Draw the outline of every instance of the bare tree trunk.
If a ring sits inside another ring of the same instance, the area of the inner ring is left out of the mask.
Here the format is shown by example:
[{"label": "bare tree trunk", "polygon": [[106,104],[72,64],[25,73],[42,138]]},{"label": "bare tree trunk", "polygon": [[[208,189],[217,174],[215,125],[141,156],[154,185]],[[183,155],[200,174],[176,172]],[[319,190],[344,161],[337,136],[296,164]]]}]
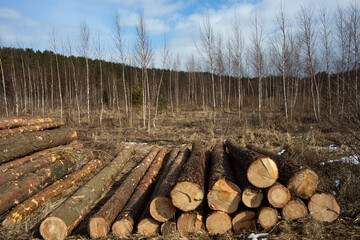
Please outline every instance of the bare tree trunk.
[{"label": "bare tree trunk", "polygon": [[6,117],[9,117],[8,107],[6,93],[5,79],[4,74],[2,62],[1,57],[0,58],[0,64],[2,79],[3,89],[4,97],[4,101],[5,107]]},{"label": "bare tree trunk", "polygon": [[[12,73],[12,81],[13,89],[17,89],[16,72],[14,64],[14,60],[12,55],[11,65]],[[18,95],[18,91],[14,91],[15,103],[16,116],[20,115],[19,114],[19,104]]]}]

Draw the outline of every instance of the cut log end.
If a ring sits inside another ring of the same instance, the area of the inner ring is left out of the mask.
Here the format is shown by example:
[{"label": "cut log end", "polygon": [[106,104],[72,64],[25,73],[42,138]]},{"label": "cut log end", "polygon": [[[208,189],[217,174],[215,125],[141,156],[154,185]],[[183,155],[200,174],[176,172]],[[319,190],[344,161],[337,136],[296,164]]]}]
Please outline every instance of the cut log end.
[{"label": "cut log end", "polygon": [[290,191],[294,196],[299,197],[305,199],[309,199],[315,192],[317,188],[319,183],[319,179],[317,174],[312,170],[308,168],[305,168],[294,175],[288,182],[287,186]]},{"label": "cut log end", "polygon": [[184,235],[186,235],[200,231],[202,229],[204,229],[204,225],[203,220],[201,215],[196,212],[186,212],[180,215],[177,221],[177,229]]},{"label": "cut log end", "polygon": [[108,233],[110,229],[110,227],[106,220],[104,218],[100,217],[92,217],[89,222],[89,234],[92,239],[103,237],[105,237]]},{"label": "cut log end", "polygon": [[41,223],[40,228],[40,233],[42,237],[46,240],[61,240],[66,238],[67,236],[67,227],[63,220],[59,218],[55,217],[48,217]]},{"label": "cut log end", "polygon": [[241,191],[239,187],[235,184],[225,179],[221,179],[217,181],[209,192],[207,196],[208,201],[209,209],[222,211],[228,213],[232,213],[236,211],[238,207],[238,205],[241,200]]},{"label": "cut log end", "polygon": [[242,211],[235,215],[232,220],[232,225],[235,233],[239,233],[242,231],[246,231],[251,230],[256,228],[256,214],[255,212],[246,210],[247,211]]},{"label": "cut log end", "polygon": [[283,207],[282,212],[282,217],[286,220],[295,220],[304,217],[308,214],[308,210],[305,204],[299,199],[295,199],[291,200]]},{"label": "cut log end", "polygon": [[157,221],[151,218],[145,218],[141,220],[140,221],[137,226],[137,233],[147,236],[152,236],[160,232],[160,222]]},{"label": "cut log end", "polygon": [[172,221],[166,221],[168,222],[164,222],[161,226],[161,234],[164,235],[168,235],[172,233],[177,230],[176,226],[176,223]]},{"label": "cut log end", "polygon": [[242,194],[242,200],[245,206],[249,207],[250,208],[257,208],[261,205],[264,196],[262,191],[256,187],[250,186],[245,189]]},{"label": "cut log end", "polygon": [[232,224],[230,216],[226,213],[219,211],[217,211],[210,214],[209,215],[206,220],[206,227],[209,233],[212,234],[223,234],[232,230]]},{"label": "cut log end", "polygon": [[185,212],[194,210],[195,209],[200,205],[204,197],[204,191],[200,188],[198,184],[193,183],[191,182],[186,181],[182,182],[178,182],[172,190],[170,194],[173,205],[181,210]]},{"label": "cut log end", "polygon": [[150,208],[150,213],[153,218],[158,221],[162,222],[166,222],[172,218],[175,214],[176,213],[176,209],[170,199],[166,197],[156,197],[151,201]]},{"label": "cut log end", "polygon": [[340,207],[337,201],[333,195],[328,193],[315,193],[310,199],[308,205],[309,210],[312,217],[318,221],[323,222],[332,222],[338,218],[340,213]]},{"label": "cut log end", "polygon": [[267,157],[261,157],[253,162],[249,167],[247,171],[247,177],[250,183],[259,188],[265,188],[269,187],[275,183],[278,178],[278,169],[276,164],[275,161]]},{"label": "cut log end", "polygon": [[274,226],[278,223],[279,219],[278,218],[278,213],[274,208],[268,207],[264,207],[259,210],[258,221],[262,228],[267,229],[268,229]]},{"label": "cut log end", "polygon": [[268,191],[267,197],[270,204],[275,208],[281,208],[285,206],[290,200],[291,199],[291,195],[288,189],[282,185],[280,184],[276,184],[275,186],[271,187]]},{"label": "cut log end", "polygon": [[133,224],[130,222],[126,220],[120,220],[115,222],[112,227],[112,231],[115,235],[122,236],[127,236],[132,234],[133,228]]}]

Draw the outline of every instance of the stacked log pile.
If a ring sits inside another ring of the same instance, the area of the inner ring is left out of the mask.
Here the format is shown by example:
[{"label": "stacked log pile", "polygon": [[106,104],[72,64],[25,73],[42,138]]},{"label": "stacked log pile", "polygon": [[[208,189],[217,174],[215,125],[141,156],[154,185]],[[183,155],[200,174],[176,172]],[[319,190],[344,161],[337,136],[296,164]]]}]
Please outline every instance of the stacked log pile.
[{"label": "stacked log pile", "polygon": [[[218,143],[208,152],[200,141],[193,142],[191,151],[187,148],[160,149],[155,147],[129,173],[106,203],[90,216],[87,223],[88,236],[92,238],[104,237],[111,233],[120,236],[129,235],[135,232],[147,236],[163,233],[165,235],[177,230],[184,235],[206,230],[211,234],[236,233],[253,230],[258,227],[266,230],[272,228],[282,219],[289,221],[301,219],[309,214],[318,221],[331,222],[339,217],[340,207],[333,195],[318,191],[319,178],[313,170],[294,161],[252,145],[243,147],[231,139]],[[0,207],[0,214],[8,211],[2,224],[5,227],[18,223],[47,200],[56,196],[76,182],[80,180],[102,164],[99,160],[88,161],[92,154],[84,150],[81,144],[74,142],[50,151],[51,143],[47,145],[40,141],[69,143],[76,134],[73,130],[62,127],[56,129],[31,132],[19,132],[0,138],[0,161],[4,163],[0,167]],[[131,147],[125,147],[113,160],[76,191],[44,219],[40,225],[40,233],[44,239],[65,239],[100,200],[131,157]],[[3,149],[8,149],[12,141],[23,144],[37,138],[40,143],[34,143],[20,154]],[[5,124],[0,121],[0,126],[15,127],[25,127],[14,121]],[[70,159],[65,159],[61,151],[71,152]],[[25,155],[41,150],[29,156]]]},{"label": "stacked log pile", "polygon": [[76,132],[72,129],[64,126],[64,122],[53,121],[51,118],[37,118],[35,119],[26,118],[18,119],[0,120],[0,214],[4,214],[3,227],[7,227],[20,222],[44,203],[50,199],[56,197],[82,179],[87,176],[103,163],[99,160],[92,160],[93,157],[92,152],[84,148],[82,144],[74,140],[76,137]]}]

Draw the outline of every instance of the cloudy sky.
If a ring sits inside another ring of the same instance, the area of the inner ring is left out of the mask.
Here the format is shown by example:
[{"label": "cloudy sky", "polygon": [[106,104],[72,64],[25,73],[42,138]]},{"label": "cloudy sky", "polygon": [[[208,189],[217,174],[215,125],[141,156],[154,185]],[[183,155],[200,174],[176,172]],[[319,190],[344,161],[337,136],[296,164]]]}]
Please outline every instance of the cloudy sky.
[{"label": "cloudy sky", "polygon": [[[37,50],[50,49],[49,36],[53,28],[58,42],[71,40],[74,45],[78,42],[81,22],[85,21],[90,29],[90,34],[93,41],[100,34],[103,48],[107,59],[117,60],[113,38],[115,12],[118,12],[124,26],[127,49],[130,51],[134,49],[135,33],[135,27],[138,22],[138,12],[143,12],[155,54],[155,65],[160,67],[160,50],[162,46],[165,32],[166,33],[169,48],[173,56],[179,56],[183,65],[192,53],[196,58],[198,54],[194,43],[199,43],[199,24],[204,21],[204,17],[209,15],[215,32],[221,34],[226,39],[231,32],[232,20],[236,12],[239,19],[246,43],[250,33],[251,26],[250,21],[255,12],[260,16],[264,24],[266,36],[276,31],[274,24],[276,15],[279,11],[280,0],[213,0],[209,1],[191,0],[52,0],[0,0],[0,38],[3,45],[17,47],[28,47]],[[296,24],[295,18],[300,6],[310,7],[316,15],[320,7],[324,3],[330,13],[334,12],[338,5],[346,7],[350,2],[358,0],[282,0],[286,14],[289,19],[289,25]]]}]

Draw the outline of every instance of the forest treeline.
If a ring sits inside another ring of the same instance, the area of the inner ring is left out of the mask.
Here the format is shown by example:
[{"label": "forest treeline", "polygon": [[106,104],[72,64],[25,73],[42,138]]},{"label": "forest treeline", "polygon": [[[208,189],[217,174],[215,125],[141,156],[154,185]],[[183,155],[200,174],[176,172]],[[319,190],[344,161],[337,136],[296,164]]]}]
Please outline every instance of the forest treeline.
[{"label": "forest treeline", "polygon": [[[103,61],[100,39],[96,45],[94,58],[89,57],[89,27],[82,22],[79,41],[80,56],[74,57],[71,51],[66,54],[60,54],[57,50],[55,35],[50,36],[52,51],[46,50],[42,52],[29,49],[0,47],[1,84],[0,115],[4,117],[11,115],[36,114],[46,115],[50,112],[59,111],[59,118],[70,117],[78,122],[102,121],[104,111],[114,111],[120,120],[125,119],[127,124],[132,126],[136,110],[137,118],[141,118],[143,127],[155,127],[158,111],[168,111],[175,112],[184,107],[194,107],[213,111],[214,122],[217,111],[229,111],[236,112],[240,119],[244,110],[256,110],[261,124],[264,109],[281,112],[286,120],[292,120],[300,117],[311,116],[316,121],[337,118],[355,121],[360,104],[359,85],[359,41],[360,13],[358,4],[355,0],[347,9],[338,8],[335,14],[329,14],[324,7],[316,14],[309,8],[302,7],[298,12],[295,23],[285,16],[285,11],[282,6],[274,21],[277,31],[270,36],[264,34],[263,23],[260,17],[255,14],[252,19],[252,31],[247,42],[235,13],[232,25],[233,30],[226,38],[215,32],[211,22],[211,17],[207,16],[199,26],[199,40],[196,44],[198,59],[192,56],[188,59],[172,58],[165,44],[161,52],[162,69],[153,68],[153,51],[143,14],[139,14],[136,29],[137,35],[132,60],[125,61],[122,31],[118,15],[115,19],[115,43],[120,57],[118,62]],[[290,24],[297,24],[297,29],[289,28]],[[182,62],[185,70],[180,72]],[[87,115],[87,121],[82,118]]]}]

